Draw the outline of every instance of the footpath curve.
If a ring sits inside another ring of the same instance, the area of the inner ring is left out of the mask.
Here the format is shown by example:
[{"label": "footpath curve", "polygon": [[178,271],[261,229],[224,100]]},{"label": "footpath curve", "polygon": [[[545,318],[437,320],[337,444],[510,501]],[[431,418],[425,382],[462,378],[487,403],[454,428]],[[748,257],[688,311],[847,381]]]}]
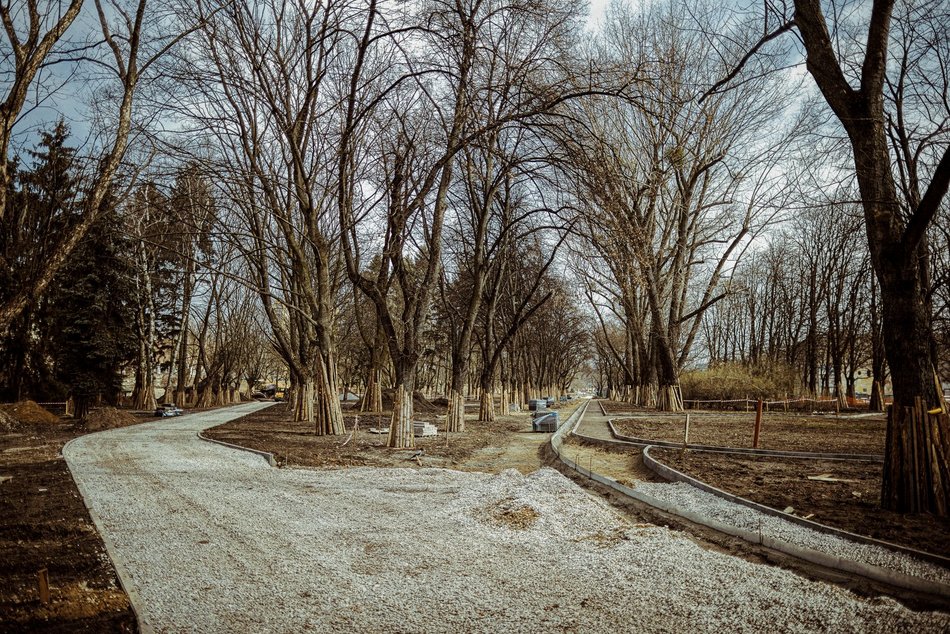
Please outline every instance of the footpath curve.
[{"label": "footpath curve", "polygon": [[681,533],[650,525],[632,525],[609,506],[550,468],[526,476],[510,470],[497,475],[433,469],[387,469],[303,470],[271,467],[261,456],[198,440],[198,432],[265,406],[250,404],[84,436],[64,447],[64,455],[129,590],[145,632],[315,631],[445,632],[654,631],[771,631],[778,622],[784,631],[889,632],[941,632],[950,629],[950,615],[939,612],[915,612],[887,598],[861,598],[834,586],[804,579],[790,572],[701,548]]},{"label": "footpath curve", "polygon": [[[560,429],[552,440],[552,447],[563,462],[576,471],[622,494],[693,522],[756,544],[761,544],[797,558],[827,567],[858,575],[893,586],[950,599],[950,567],[921,558],[927,555],[823,526],[784,514],[715,489],[657,463],[649,455],[650,444],[617,439],[609,416],[597,405],[592,405]],[[568,434],[596,444],[625,446],[643,453],[645,466],[676,482],[666,483],[637,482],[626,486],[569,459],[560,449]]]}]

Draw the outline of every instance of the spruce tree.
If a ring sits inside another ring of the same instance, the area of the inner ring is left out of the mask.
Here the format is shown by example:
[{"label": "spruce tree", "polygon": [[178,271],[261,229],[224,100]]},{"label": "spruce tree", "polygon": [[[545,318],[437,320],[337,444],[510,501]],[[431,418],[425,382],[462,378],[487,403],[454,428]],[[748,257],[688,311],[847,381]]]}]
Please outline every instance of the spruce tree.
[{"label": "spruce tree", "polygon": [[115,405],[122,390],[122,368],[130,359],[135,348],[133,329],[134,315],[129,301],[132,271],[127,255],[132,247],[123,234],[115,210],[110,207],[93,226],[72,256],[71,264],[58,279],[52,294],[54,322],[56,326],[53,355],[56,379],[63,384],[74,401],[76,418],[84,418],[91,404],[101,397],[107,403]]}]

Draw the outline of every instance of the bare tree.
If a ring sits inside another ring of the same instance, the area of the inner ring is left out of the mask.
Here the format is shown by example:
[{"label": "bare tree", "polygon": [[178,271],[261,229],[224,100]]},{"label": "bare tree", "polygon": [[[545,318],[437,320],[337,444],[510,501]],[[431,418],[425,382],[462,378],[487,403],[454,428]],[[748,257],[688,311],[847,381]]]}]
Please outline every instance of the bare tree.
[{"label": "bare tree", "polygon": [[628,375],[638,374],[645,402],[670,411],[682,408],[677,378],[699,331],[703,312],[724,296],[718,286],[750,241],[774,219],[785,193],[785,179],[776,167],[783,155],[789,131],[761,143],[754,132],[780,107],[781,95],[771,81],[748,81],[736,94],[699,103],[692,87],[711,72],[715,63],[702,36],[681,28],[686,16],[674,8],[659,8],[638,18],[620,9],[604,44],[608,55],[620,55],[652,77],[641,101],[633,103],[602,99],[586,100],[584,109],[572,114],[577,123],[558,138],[584,197],[586,235],[613,275],[634,352],[627,355]]},{"label": "bare tree", "polygon": [[37,0],[0,3],[0,16],[8,46],[4,46],[1,53],[5,66],[12,69],[8,86],[4,87],[3,101],[0,105],[0,194],[0,220],[4,218],[9,177],[7,157],[14,128],[26,103],[36,77],[81,10],[84,0],[71,0],[67,3],[60,0],[43,1]]},{"label": "bare tree", "polygon": [[[412,446],[412,399],[421,352],[420,339],[442,266],[443,233],[451,186],[456,174],[456,157],[462,150],[509,123],[532,118],[577,95],[592,92],[589,82],[579,88],[574,76],[565,77],[564,48],[570,39],[569,21],[575,8],[566,3],[541,7],[534,3],[473,0],[461,3],[433,2],[427,8],[413,48],[424,53],[406,61],[401,76],[388,83],[401,89],[380,89],[388,98],[373,100],[358,91],[364,86],[375,32],[368,24],[352,75],[340,158],[340,211],[347,271],[353,283],[373,301],[388,343],[395,372],[395,402],[389,444],[394,447]],[[353,174],[360,131],[371,111],[394,130],[377,145],[381,173],[375,175],[378,190],[385,191],[385,233],[381,247],[382,263],[373,278],[361,267],[360,228],[378,202],[356,199],[356,178]],[[507,90],[510,94],[503,112],[494,112],[481,106]],[[399,314],[391,308],[390,291],[399,291]],[[506,49],[503,38],[525,38]],[[499,58],[495,50],[510,50],[510,56]],[[485,72],[496,66],[499,72]]]},{"label": "bare tree", "polygon": [[[5,331],[16,317],[28,306],[32,298],[42,295],[102,211],[104,200],[112,185],[128,146],[133,114],[133,102],[141,81],[155,62],[163,57],[182,37],[182,31],[175,27],[168,14],[161,12],[144,0],[110,0],[95,0],[105,52],[96,66],[108,69],[104,87],[108,90],[115,88],[116,110],[109,120],[103,152],[89,161],[95,166],[86,189],[82,213],[77,221],[56,237],[55,244],[41,266],[32,267],[32,272],[19,281],[19,287],[0,301],[0,331]],[[27,2],[31,35],[23,42],[16,40],[17,26],[9,11],[0,13],[8,36],[14,44],[15,56],[24,60],[16,66],[22,71],[15,88],[9,95],[2,115],[12,126],[23,103],[19,90],[26,90],[54,44],[75,17],[72,13],[74,4],[76,12],[81,3],[73,2],[46,36],[37,40],[48,15],[37,11],[38,2]],[[0,144],[9,143],[9,129],[0,121]],[[159,29],[172,35],[158,35],[155,31]],[[0,174],[6,181],[5,166]],[[4,155],[8,145],[3,145]]]},{"label": "bare tree", "polygon": [[[902,512],[929,511],[945,517],[950,511],[950,445],[934,438],[950,438],[950,416],[928,417],[927,410],[947,413],[935,374],[927,231],[950,185],[950,144],[946,144],[948,107],[945,98],[948,78],[946,25],[949,19],[945,2],[898,3],[893,0],[875,0],[867,13],[839,12],[835,1],[824,5],[818,0],[795,0],[791,16],[787,7],[765,3],[766,35],[750,46],[750,51],[739,60],[735,69],[709,91],[711,95],[733,80],[758,50],[783,33],[796,29],[805,51],[805,66],[848,138],[864,216],[871,261],[880,286],[884,348],[892,374],[894,405],[889,416],[882,496],[883,507]],[[931,106],[927,117],[911,117],[904,106],[908,91],[914,91],[914,102]],[[929,75],[924,82],[913,76],[914,67]]]}]

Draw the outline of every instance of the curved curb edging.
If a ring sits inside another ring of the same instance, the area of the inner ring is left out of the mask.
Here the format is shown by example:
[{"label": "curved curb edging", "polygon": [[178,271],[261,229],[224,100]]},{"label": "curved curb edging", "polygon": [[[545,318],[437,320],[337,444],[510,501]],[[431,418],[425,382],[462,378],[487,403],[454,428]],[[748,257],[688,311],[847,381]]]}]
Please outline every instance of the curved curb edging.
[{"label": "curved curb edging", "polygon": [[[272,467],[278,467],[277,463],[272,453],[254,449],[203,436],[203,432],[197,432],[197,438],[203,441],[223,446],[232,449],[252,453],[261,457]],[[203,430],[211,429],[220,425],[214,425]],[[227,423],[220,423],[222,425]]]},{"label": "curved curb edging", "polygon": [[651,445],[643,449],[644,464],[653,472],[667,480],[685,483],[728,501],[748,507],[768,515],[780,518],[813,530],[852,541],[880,547],[944,566],[950,567],[950,558],[843,530],[788,513],[779,510],[725,491],[675,469],[659,461],[650,454]]},{"label": "curved curb edging", "polygon": [[836,461],[855,461],[884,463],[884,455],[870,454],[826,453],[791,451],[786,451],[691,444],[687,444],[638,438],[624,435],[617,432],[614,423],[614,419],[609,419],[607,424],[612,436],[620,441],[646,447],[653,446],[662,448],[683,449],[712,453],[718,453],[781,458],[820,459]]},{"label": "curved curb edging", "polygon": [[61,452],[74,483],[79,491],[83,503],[105,547],[106,552],[115,570],[118,583],[129,599],[130,607],[134,616],[141,634],[154,634],[155,630],[143,617],[142,608],[144,602],[132,586],[131,577],[125,562],[118,554],[118,550],[108,536],[103,522],[96,512],[90,507],[87,501],[91,497],[84,486],[75,476],[66,456],[67,450],[73,442],[85,437],[85,435],[70,439],[63,447]]},{"label": "curved curb edging", "polygon": [[812,549],[803,547],[759,533],[740,528],[688,511],[668,502],[641,493],[614,480],[585,468],[561,454],[564,432],[572,433],[582,418],[582,414],[573,425],[564,425],[550,438],[551,447],[562,463],[577,472],[625,496],[698,524],[742,539],[827,568],[857,575],[896,587],[946,598],[950,596],[950,585],[923,579],[874,565],[845,559]]}]

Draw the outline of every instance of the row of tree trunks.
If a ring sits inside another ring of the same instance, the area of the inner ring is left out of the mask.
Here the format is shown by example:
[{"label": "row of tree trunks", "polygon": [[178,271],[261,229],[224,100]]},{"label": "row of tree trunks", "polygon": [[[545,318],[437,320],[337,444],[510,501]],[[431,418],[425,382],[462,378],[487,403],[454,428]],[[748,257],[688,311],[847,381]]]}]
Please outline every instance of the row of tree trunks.
[{"label": "row of tree trunks", "polygon": [[947,517],[950,510],[950,427],[950,415],[944,410],[937,413],[929,413],[924,400],[917,398],[913,407],[891,407],[889,411],[885,452],[886,460],[882,491],[882,505],[886,508],[905,513],[929,512],[941,517]]}]

